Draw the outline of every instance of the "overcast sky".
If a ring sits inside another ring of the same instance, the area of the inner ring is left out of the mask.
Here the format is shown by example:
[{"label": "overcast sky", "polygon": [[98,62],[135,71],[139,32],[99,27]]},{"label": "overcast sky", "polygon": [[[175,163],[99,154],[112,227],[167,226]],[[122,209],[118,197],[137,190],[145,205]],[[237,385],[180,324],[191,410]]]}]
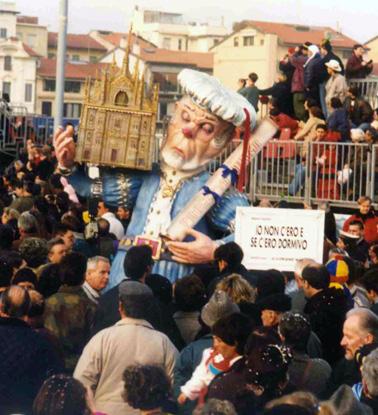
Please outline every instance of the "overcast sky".
[{"label": "overcast sky", "polygon": [[[360,42],[364,42],[374,36],[378,35],[378,9],[376,0],[364,0],[360,2],[353,0],[237,0],[220,2],[220,0],[120,0],[69,0],[69,23],[68,30],[72,33],[85,33],[92,29],[101,29],[117,31],[126,31],[133,8],[136,4],[141,7],[158,10],[183,13],[188,20],[198,20],[202,22],[219,23],[224,15],[226,25],[231,27],[232,22],[247,19],[274,21],[336,27],[340,27],[342,32]],[[58,8],[59,0],[16,0],[18,10],[23,14],[38,16],[41,24],[47,25],[50,31],[56,31],[58,27]]]}]

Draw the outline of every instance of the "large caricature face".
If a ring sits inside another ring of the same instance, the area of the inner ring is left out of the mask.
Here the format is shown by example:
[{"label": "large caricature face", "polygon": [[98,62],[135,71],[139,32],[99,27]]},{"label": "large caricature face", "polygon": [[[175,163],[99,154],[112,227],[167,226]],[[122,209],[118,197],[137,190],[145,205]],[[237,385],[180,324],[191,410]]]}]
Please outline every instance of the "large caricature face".
[{"label": "large caricature face", "polygon": [[176,105],[176,109],[169,126],[167,136],[162,148],[161,154],[164,162],[169,166],[175,169],[185,171],[194,171],[207,164],[208,162],[221,153],[225,146],[232,136],[234,128],[231,124],[213,115],[209,112],[201,108],[193,103],[189,96],[185,96]]}]

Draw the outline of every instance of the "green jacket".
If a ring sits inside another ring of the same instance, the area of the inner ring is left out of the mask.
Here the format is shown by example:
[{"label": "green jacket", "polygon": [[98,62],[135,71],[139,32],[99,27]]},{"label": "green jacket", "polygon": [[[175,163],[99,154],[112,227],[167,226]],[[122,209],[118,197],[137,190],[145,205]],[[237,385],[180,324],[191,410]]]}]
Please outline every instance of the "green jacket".
[{"label": "green jacket", "polygon": [[252,86],[254,87],[245,87],[238,91],[241,95],[245,97],[255,109],[257,113],[258,111],[259,89],[256,86]]},{"label": "green jacket", "polygon": [[46,300],[45,315],[45,327],[52,331],[56,335],[60,341],[64,352],[66,369],[72,371],[75,367],[84,347],[90,338],[90,333],[95,311],[95,306],[87,297],[81,286],[72,286],[62,285],[57,293],[51,296]]}]

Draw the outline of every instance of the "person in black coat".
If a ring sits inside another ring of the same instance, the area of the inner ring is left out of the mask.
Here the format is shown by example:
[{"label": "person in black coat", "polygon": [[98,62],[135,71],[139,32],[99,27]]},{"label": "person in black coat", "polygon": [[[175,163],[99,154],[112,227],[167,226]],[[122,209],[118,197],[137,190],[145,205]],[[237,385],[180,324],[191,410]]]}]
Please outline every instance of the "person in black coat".
[{"label": "person in black coat", "polygon": [[307,301],[304,312],[308,316],[312,329],[317,335],[322,342],[323,348],[324,359],[328,361],[331,365],[338,361],[344,354],[343,348],[340,344],[342,337],[343,324],[349,307],[348,301],[342,289],[338,289],[333,287],[329,288],[330,282],[330,276],[326,267],[322,265],[310,265],[305,268],[302,273],[303,283],[303,288]]},{"label": "person in black coat", "polygon": [[207,288],[208,297],[210,297],[213,293],[217,284],[224,278],[232,274],[238,274],[245,278],[253,287],[256,285],[257,279],[246,269],[242,263],[243,257],[243,252],[239,245],[234,242],[230,242],[219,246],[214,253],[214,261],[218,269],[217,275],[208,283]]},{"label": "person in black coat", "polygon": [[[178,329],[174,322],[172,315],[156,293],[157,292],[156,285],[151,282],[147,283],[146,279],[150,275],[153,265],[151,248],[145,245],[143,246],[136,246],[129,249],[124,261],[124,270],[127,278],[119,282],[130,281],[136,281],[150,285],[154,293],[154,302],[148,305],[148,320],[153,327],[167,335],[179,350],[184,347],[184,343],[181,337]],[[119,284],[100,296],[94,319],[94,323],[92,329],[92,336],[101,330],[111,326],[121,319],[119,312]]]},{"label": "person in black coat", "polygon": [[269,88],[259,90],[260,95],[270,96],[275,99],[276,106],[280,112],[284,113],[291,117],[295,117],[294,116],[293,102],[291,90],[291,85],[288,81],[287,76],[283,73],[281,73],[278,78],[278,82],[274,83],[274,85]]},{"label": "person in black coat", "polygon": [[19,413],[31,413],[33,401],[45,379],[54,374],[63,371],[62,364],[53,347],[42,335],[34,331],[25,321],[30,304],[30,298],[27,290],[18,286],[11,286],[3,293],[1,301],[0,334],[0,347],[2,355],[0,362],[0,414]]}]

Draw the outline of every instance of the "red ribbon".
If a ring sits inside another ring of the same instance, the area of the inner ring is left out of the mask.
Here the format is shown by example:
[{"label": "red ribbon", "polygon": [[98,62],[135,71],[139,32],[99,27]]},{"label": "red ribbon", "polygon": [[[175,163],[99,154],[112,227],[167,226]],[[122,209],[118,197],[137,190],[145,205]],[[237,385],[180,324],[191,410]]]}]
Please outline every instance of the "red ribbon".
[{"label": "red ribbon", "polygon": [[244,107],[244,110],[246,117],[244,124],[243,146],[242,157],[240,168],[239,179],[238,178],[237,188],[240,192],[243,191],[243,188],[245,184],[246,178],[246,164],[248,147],[250,135],[250,115],[248,111]]}]

